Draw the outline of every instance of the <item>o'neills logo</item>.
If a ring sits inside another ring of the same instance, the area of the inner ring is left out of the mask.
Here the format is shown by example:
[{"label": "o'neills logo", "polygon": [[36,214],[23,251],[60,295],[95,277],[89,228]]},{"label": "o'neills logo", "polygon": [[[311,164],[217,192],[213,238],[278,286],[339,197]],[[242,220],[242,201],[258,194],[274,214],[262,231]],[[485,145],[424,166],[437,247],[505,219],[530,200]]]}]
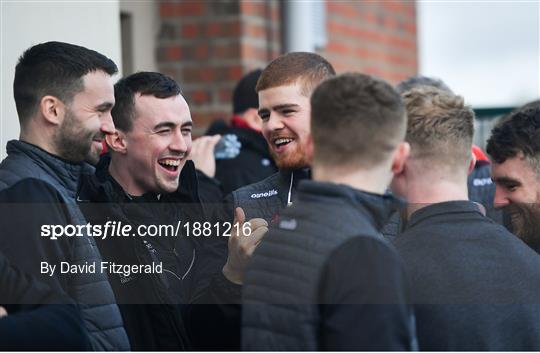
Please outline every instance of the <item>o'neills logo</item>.
[{"label": "o'neills logo", "polygon": [[255,193],[250,196],[250,197],[255,199],[256,198],[260,198],[273,196],[278,194],[277,190],[274,189],[263,193]]}]

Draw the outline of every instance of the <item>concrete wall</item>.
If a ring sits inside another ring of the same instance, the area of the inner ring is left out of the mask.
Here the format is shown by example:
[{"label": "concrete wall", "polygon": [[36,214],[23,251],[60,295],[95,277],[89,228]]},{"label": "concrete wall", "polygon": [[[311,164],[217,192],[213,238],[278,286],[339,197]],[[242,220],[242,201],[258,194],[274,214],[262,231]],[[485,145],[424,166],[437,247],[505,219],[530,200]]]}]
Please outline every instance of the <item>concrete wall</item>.
[{"label": "concrete wall", "polygon": [[121,68],[120,30],[119,1],[102,2],[88,1],[71,2],[37,1],[28,2],[16,1],[0,1],[0,82],[0,157],[5,158],[5,145],[8,140],[18,138],[19,126],[12,90],[14,70],[18,58],[29,46],[48,41],[62,41],[84,46],[98,51],[114,60]]}]

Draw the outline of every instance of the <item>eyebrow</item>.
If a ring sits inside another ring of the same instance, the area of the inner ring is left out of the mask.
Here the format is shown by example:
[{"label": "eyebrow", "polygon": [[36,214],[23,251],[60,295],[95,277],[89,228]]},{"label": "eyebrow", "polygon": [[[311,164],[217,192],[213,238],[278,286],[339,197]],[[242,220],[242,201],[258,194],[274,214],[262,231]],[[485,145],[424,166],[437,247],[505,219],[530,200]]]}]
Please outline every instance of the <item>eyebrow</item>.
[{"label": "eyebrow", "polygon": [[518,180],[508,177],[504,176],[500,176],[502,177],[493,178],[493,181],[497,183],[506,184],[512,184],[521,185],[521,181],[520,183]]},{"label": "eyebrow", "polygon": [[114,105],[114,103],[110,102],[106,102],[99,104],[95,109],[99,111],[104,111],[112,109],[112,108]]},{"label": "eyebrow", "polygon": [[[173,128],[179,124],[169,121],[164,121],[166,122],[162,122],[154,126],[154,130],[158,130],[158,129],[167,127],[168,128]],[[191,121],[187,121],[181,125],[182,128],[187,127],[191,127],[193,126],[193,122]]]},{"label": "eyebrow", "polygon": [[[289,103],[291,104],[282,104],[274,106],[270,109],[275,110],[280,110],[288,108],[298,108],[301,106],[297,104]],[[267,108],[262,108],[258,110],[258,114],[260,115],[263,113],[267,113],[271,110]]]}]

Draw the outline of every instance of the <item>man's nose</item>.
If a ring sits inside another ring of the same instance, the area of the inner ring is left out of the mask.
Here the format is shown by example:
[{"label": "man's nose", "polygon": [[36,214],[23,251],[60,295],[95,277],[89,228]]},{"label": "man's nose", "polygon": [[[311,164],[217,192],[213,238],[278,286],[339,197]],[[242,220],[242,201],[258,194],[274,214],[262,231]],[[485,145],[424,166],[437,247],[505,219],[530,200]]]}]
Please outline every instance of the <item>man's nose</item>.
[{"label": "man's nose", "polygon": [[277,115],[279,114],[271,113],[266,124],[266,128],[271,131],[283,129],[285,125],[283,124],[282,119]]},{"label": "man's nose", "polygon": [[180,133],[179,134],[175,134],[169,145],[169,149],[172,151],[184,153],[188,150],[188,145],[185,137]]},{"label": "man's nose", "polygon": [[110,134],[114,133],[115,129],[115,126],[112,117],[111,112],[109,111],[102,116],[101,121],[101,131],[105,134]]},{"label": "man's nose", "polygon": [[508,200],[507,192],[502,189],[501,187],[497,186],[496,187],[494,201],[494,208],[501,208],[509,205],[510,203],[509,198]]}]

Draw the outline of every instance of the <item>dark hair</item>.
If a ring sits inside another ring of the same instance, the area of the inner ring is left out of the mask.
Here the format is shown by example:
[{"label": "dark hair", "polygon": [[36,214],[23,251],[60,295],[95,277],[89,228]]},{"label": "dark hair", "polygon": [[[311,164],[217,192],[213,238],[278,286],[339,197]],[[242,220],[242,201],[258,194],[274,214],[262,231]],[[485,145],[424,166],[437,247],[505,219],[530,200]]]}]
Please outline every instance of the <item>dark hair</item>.
[{"label": "dark hair", "polygon": [[281,56],[272,61],[263,71],[258,81],[256,88],[257,92],[270,88],[291,84],[299,81],[302,87],[302,94],[309,97],[317,85],[325,79],[336,75],[334,68],[328,61],[318,54],[306,52],[292,52]]},{"label": "dark hair", "polygon": [[354,73],[347,73],[324,81],[315,90],[311,98],[311,128],[314,145],[314,161],[322,164],[339,166],[354,165],[365,167],[371,167],[384,161],[400,142],[404,140],[407,120],[404,106],[399,95],[392,86],[384,81],[364,74]]},{"label": "dark hair", "polygon": [[503,163],[509,158],[513,158],[521,152],[525,158],[532,166],[536,173],[540,175],[540,107],[535,108],[521,109],[511,113],[501,119],[492,130],[491,135],[487,142],[487,146],[486,151],[495,162],[499,163]]},{"label": "dark hair", "polygon": [[258,80],[261,75],[262,71],[261,69],[257,69],[245,75],[237,84],[234,90],[233,95],[233,114],[239,114],[243,113],[250,108],[258,109],[258,95],[255,89]]},{"label": "dark hair", "polygon": [[65,103],[69,103],[75,95],[85,89],[82,77],[91,72],[99,70],[103,71],[110,75],[117,73],[118,69],[114,62],[102,54],[84,47],[62,42],[46,42],[27,49],[19,59],[15,69],[15,76],[13,84],[14,97],[19,118],[20,124],[24,125],[29,118],[33,116],[38,108],[41,98],[46,95],[53,95]]},{"label": "dark hair", "polygon": [[173,79],[160,73],[154,72],[138,72],[119,80],[115,85],[115,105],[112,110],[112,117],[116,128],[125,132],[129,132],[132,128],[135,117],[135,102],[134,98],[135,94],[146,95],[151,95],[157,98],[163,99],[179,95],[181,90],[177,82]]},{"label": "dark hair", "polygon": [[451,89],[440,79],[418,75],[419,76],[414,76],[402,81],[396,86],[396,90],[401,94],[414,88],[421,86],[428,86],[432,87],[437,88],[448,93],[453,93]]}]

